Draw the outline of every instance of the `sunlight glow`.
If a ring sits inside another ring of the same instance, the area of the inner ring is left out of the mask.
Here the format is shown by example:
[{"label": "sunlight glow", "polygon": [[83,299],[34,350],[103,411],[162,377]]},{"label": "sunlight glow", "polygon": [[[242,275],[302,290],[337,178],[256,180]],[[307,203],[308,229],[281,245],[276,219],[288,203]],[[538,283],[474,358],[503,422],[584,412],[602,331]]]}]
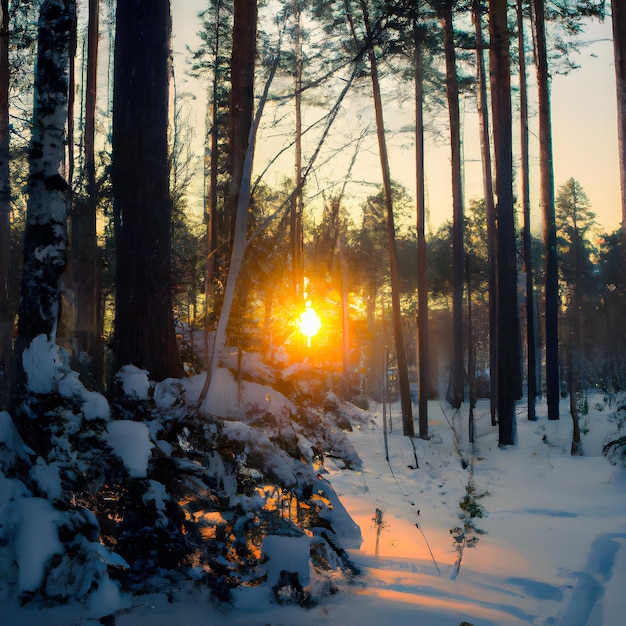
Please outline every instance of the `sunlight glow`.
[{"label": "sunlight glow", "polygon": [[320,318],[316,311],[312,308],[311,301],[306,301],[305,310],[300,316],[298,322],[299,328],[302,333],[307,339],[308,346],[310,347],[311,338],[315,336],[318,333],[322,326]]}]

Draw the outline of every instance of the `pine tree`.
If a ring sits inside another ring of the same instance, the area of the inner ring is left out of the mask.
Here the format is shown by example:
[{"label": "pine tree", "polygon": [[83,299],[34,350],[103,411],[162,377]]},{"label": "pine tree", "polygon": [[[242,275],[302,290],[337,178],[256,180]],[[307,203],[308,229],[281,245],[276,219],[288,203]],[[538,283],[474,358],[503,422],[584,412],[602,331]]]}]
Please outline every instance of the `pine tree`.
[{"label": "pine tree", "polygon": [[117,368],[131,363],[148,371],[154,380],[180,376],[182,368],[176,342],[172,311],[170,266],[171,252],[171,202],[169,194],[168,121],[169,62],[171,26],[169,0],[122,0],[117,7],[116,23],[112,169],[116,247],[116,293],[115,348]]}]

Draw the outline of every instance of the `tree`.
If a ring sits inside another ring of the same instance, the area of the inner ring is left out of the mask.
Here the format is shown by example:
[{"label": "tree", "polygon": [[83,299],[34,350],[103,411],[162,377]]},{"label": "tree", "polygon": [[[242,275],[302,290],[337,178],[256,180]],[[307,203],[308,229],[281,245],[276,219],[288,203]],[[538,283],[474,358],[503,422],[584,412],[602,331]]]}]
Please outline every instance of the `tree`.
[{"label": "tree", "polygon": [[403,434],[410,437],[414,437],[414,428],[406,348],[403,332],[399,290],[397,256],[395,240],[395,231],[393,207],[393,196],[385,134],[381,94],[378,73],[376,56],[373,44],[373,33],[369,19],[369,15],[366,0],[361,0],[361,6],[366,34],[367,48],[370,65],[379,151],[383,180],[383,189],[385,198],[387,238],[390,266],[393,327],[395,351],[397,359],[403,429]]},{"label": "tree", "polygon": [[230,213],[230,225],[232,238],[248,143],[254,108],[254,83],[256,52],[257,14],[257,0],[234,0],[233,40],[231,63],[231,87],[229,108],[230,118],[229,142],[230,146],[230,174],[228,206]]},{"label": "tree", "polygon": [[11,327],[9,282],[10,278],[10,246],[11,240],[10,217],[10,184],[9,161],[9,88],[10,81],[9,66],[9,13],[8,0],[0,0],[0,7],[0,367],[1,373],[6,373],[11,353]]},{"label": "tree", "polygon": [[464,243],[464,214],[462,176],[461,125],[460,119],[459,89],[454,38],[453,11],[455,0],[442,0],[439,4],[439,15],[443,24],[446,67],[446,90],[448,106],[450,138],[453,206],[452,292],[453,312],[451,379],[448,400],[453,407],[458,409],[464,399],[464,371],[463,296],[465,276]]},{"label": "tree", "polygon": [[89,0],[88,15],[88,32],[84,116],[84,165],[82,176],[84,183],[84,194],[75,195],[71,222],[73,269],[76,316],[75,315],[73,349],[75,367],[83,374],[87,373],[91,360],[91,370],[96,380],[101,382],[102,372],[101,317],[101,289],[97,266],[98,252],[96,226],[97,200],[96,168],[95,159],[95,136],[98,46],[99,32],[99,0]]},{"label": "tree", "polygon": [[590,209],[590,203],[581,185],[575,179],[571,178],[558,189],[556,200],[556,220],[561,271],[567,291],[564,298],[567,304],[567,317],[564,324],[569,333],[567,340],[567,378],[570,397],[570,411],[573,421],[572,454],[582,454],[579,425],[578,404],[578,393],[583,390],[584,334],[584,323],[583,300],[598,290],[594,286],[596,278],[591,256],[590,242],[588,238],[590,230],[594,225],[595,215]]},{"label": "tree", "polygon": [[112,169],[116,247],[116,290],[115,351],[117,368],[130,363],[148,370],[154,380],[180,376],[182,368],[177,348],[172,314],[170,265],[171,253],[170,233],[171,203],[169,192],[169,165],[167,140],[170,42],[171,21],[168,0],[123,0],[118,4],[116,19],[115,64],[113,107]]},{"label": "tree", "polygon": [[515,402],[521,396],[520,346],[517,299],[517,279],[513,187],[511,87],[510,82],[510,58],[506,0],[491,0],[489,7],[490,23],[490,59],[496,176],[497,264],[497,375],[499,445],[510,445],[516,443],[515,412]]},{"label": "tree", "polygon": [[534,285],[530,214],[530,181],[529,148],[528,107],[525,46],[523,11],[523,0],[517,0],[518,53],[519,73],[520,121],[520,165],[522,196],[523,228],[523,251],[526,279],[526,334],[527,356],[527,384],[528,420],[536,420],[535,405],[537,393],[535,310]]},{"label": "tree", "polygon": [[622,198],[622,229],[626,234],[626,7],[622,0],[611,0],[613,36],[617,90],[618,138],[620,166],[620,182]]},{"label": "tree", "polygon": [[61,279],[66,266],[67,228],[67,204],[68,184],[61,174],[65,156],[65,134],[68,104],[68,76],[71,26],[74,19],[75,5],[69,0],[44,0],[41,6],[38,27],[39,31],[35,79],[33,123],[29,152],[30,167],[28,181],[28,208],[23,250],[24,263],[15,354],[17,371],[14,379],[13,402],[18,404],[25,391],[26,381],[21,357],[36,337],[43,336],[45,341],[55,343],[61,300]]},{"label": "tree", "polygon": [[540,167],[540,202],[542,210],[545,274],[545,285],[544,289],[545,305],[546,386],[548,417],[551,420],[559,419],[559,402],[560,396],[559,373],[558,321],[558,260],[556,242],[553,159],[549,75],[545,22],[545,0],[532,0],[531,6],[533,11],[533,28],[535,43],[535,62],[537,82],[539,121]]},{"label": "tree", "polygon": [[483,184],[485,199],[487,226],[488,258],[487,262],[489,274],[488,288],[489,294],[490,340],[490,406],[492,425],[496,425],[497,395],[497,385],[496,296],[497,290],[496,261],[496,224],[489,125],[487,82],[483,51],[485,47],[482,31],[482,0],[473,0],[473,16],[476,38],[476,49],[477,95],[480,126],[480,143],[482,156],[483,176]]},{"label": "tree", "polygon": [[412,24],[414,48],[415,115],[416,123],[415,139],[416,147],[416,200],[418,308],[418,352],[419,356],[418,419],[420,438],[428,439],[428,401],[430,389],[429,345],[427,255],[427,246],[425,234],[426,217],[425,186],[424,123],[424,74],[423,49],[426,27],[419,24],[416,16]]}]

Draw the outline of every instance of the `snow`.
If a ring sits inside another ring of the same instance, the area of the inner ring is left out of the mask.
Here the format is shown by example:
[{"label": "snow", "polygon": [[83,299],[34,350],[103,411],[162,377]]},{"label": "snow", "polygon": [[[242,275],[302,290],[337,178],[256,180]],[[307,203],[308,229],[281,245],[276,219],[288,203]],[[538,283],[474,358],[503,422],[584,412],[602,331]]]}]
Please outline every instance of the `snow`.
[{"label": "snow", "polygon": [[44,566],[49,558],[63,550],[57,532],[55,523],[61,516],[46,499],[38,498],[27,498],[22,500],[17,514],[18,518],[17,531],[15,542],[15,548],[18,567],[18,584],[20,592],[35,591],[41,583],[44,573]]},{"label": "snow", "polygon": [[79,374],[69,368],[69,354],[45,335],[41,334],[35,337],[24,351],[22,356],[22,360],[27,382],[27,386],[30,391],[37,394],[45,394],[57,392],[64,398],[77,400],[81,406],[82,413],[87,420],[108,419],[109,415],[109,405],[107,399],[99,393],[87,390],[79,379]]},{"label": "snow", "polygon": [[[265,536],[262,549],[267,580],[256,586],[243,586],[233,590],[232,605],[217,605],[203,587],[172,589],[133,598],[120,594],[117,584],[106,577],[86,605],[74,603],[52,608],[18,605],[18,600],[3,600],[3,619],[12,624],[94,624],[99,617],[126,606],[116,617],[116,626],[155,626],[174,624],[250,625],[279,624],[360,626],[370,624],[453,626],[461,624],[511,626],[524,624],[578,626],[601,626],[621,623],[626,607],[626,469],[609,464],[601,452],[607,436],[617,433],[617,425],[601,395],[589,399],[590,414],[582,420],[584,456],[570,457],[571,424],[565,399],[559,421],[547,421],[545,403],[537,405],[538,422],[527,422],[523,402],[517,408],[518,445],[500,448],[485,402],[476,408],[476,444],[467,443],[467,405],[455,412],[444,403],[429,402],[430,438],[427,442],[402,436],[398,405],[391,407],[392,432],[388,434],[389,461],[385,455],[381,406],[374,403],[369,411],[343,409],[354,429],[345,435],[361,459],[352,470],[327,457],[312,488],[325,507],[320,516],[331,521],[334,539],[346,551],[359,573],[352,584],[337,578],[338,593],[320,596],[312,608],[278,603],[272,591],[283,571],[296,573],[304,588],[319,591],[308,553],[314,539],[308,536]],[[62,549],[56,532],[57,512],[47,500],[27,496],[20,482],[1,475],[0,538],[9,538],[15,527],[14,549],[19,568],[19,590],[35,590],[41,582],[46,561]],[[228,370],[218,370],[222,385],[213,386],[206,406],[236,419],[267,402],[287,419],[294,404],[268,386],[244,380],[240,387]],[[108,423],[106,437],[133,477],[144,477],[154,445],[145,423],[117,419]],[[203,377],[160,384],[161,408],[172,407],[183,390],[188,403],[197,398]],[[242,421],[224,421],[224,432],[245,441],[250,454],[266,454],[271,448]],[[42,490],[54,495],[58,486],[54,465],[36,461],[33,471]],[[7,414],[0,414],[0,444],[27,454]],[[152,501],[161,515],[167,496],[161,484],[151,480],[143,500]],[[132,394],[147,394],[143,372],[126,371],[125,388]],[[293,458],[276,456],[273,468],[284,479],[296,479]],[[98,555],[110,566],[125,567],[123,559],[95,545]],[[483,517],[470,517],[459,505],[470,493]],[[170,454],[172,444],[159,440],[160,453]],[[465,543],[453,539],[463,527]]]},{"label": "snow", "polygon": [[150,384],[147,371],[139,368],[133,365],[124,365],[115,376],[116,380],[120,383],[124,394],[130,398],[136,400],[147,400],[149,396]]},{"label": "snow", "polygon": [[151,442],[148,428],[144,423],[127,420],[114,420],[107,425],[107,440],[109,444],[124,463],[128,470],[131,477],[142,478],[146,476],[148,463],[151,456],[151,451],[154,446]]},{"label": "snow", "polygon": [[279,583],[281,571],[296,573],[302,586],[309,586],[310,578],[309,566],[310,540],[307,536],[297,537],[269,535],[264,538],[262,546],[262,554],[268,559],[267,570],[267,582],[269,587],[273,587]]}]

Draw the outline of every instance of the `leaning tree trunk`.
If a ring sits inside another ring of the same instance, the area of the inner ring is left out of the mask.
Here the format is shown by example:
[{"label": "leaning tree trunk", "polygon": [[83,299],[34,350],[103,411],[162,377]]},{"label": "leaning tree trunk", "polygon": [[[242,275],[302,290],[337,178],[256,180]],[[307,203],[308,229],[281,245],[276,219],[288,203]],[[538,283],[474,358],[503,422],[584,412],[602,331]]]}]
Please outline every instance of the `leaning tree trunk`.
[{"label": "leaning tree trunk", "polygon": [[419,358],[418,391],[418,421],[420,438],[425,439],[429,438],[428,405],[428,400],[430,388],[430,376],[428,324],[429,309],[428,304],[427,257],[427,247],[425,233],[425,175],[424,152],[424,125],[423,106],[424,92],[423,41],[426,31],[425,27],[420,27],[418,23],[414,20],[413,25],[415,88],[416,146],[416,197],[417,219],[417,276],[418,298],[418,354]]},{"label": "leaning tree trunk", "polygon": [[[10,248],[11,242],[10,209],[9,136],[9,87],[10,75],[8,62],[9,44],[9,23],[8,0],[0,0],[0,370],[0,375],[4,375],[8,372],[11,359],[11,336],[12,332],[10,294],[9,282],[10,278]],[[6,384],[6,378],[0,384]]]},{"label": "leaning tree trunk", "polygon": [[387,232],[390,263],[391,288],[394,341],[398,370],[403,430],[403,434],[410,437],[414,437],[414,426],[406,349],[402,324],[400,293],[396,247],[391,180],[385,135],[381,95],[378,77],[377,62],[372,41],[372,34],[366,2],[362,0],[361,4],[368,43],[368,53],[370,64],[379,150],[382,171],[387,221]]},{"label": "leaning tree trunk", "polygon": [[97,382],[102,382],[102,347],[99,339],[101,335],[100,294],[100,282],[97,267],[97,234],[96,229],[97,195],[95,159],[95,130],[97,79],[97,63],[99,28],[99,0],[89,0],[88,33],[85,98],[84,145],[84,171],[83,176],[85,183],[84,195],[76,196],[71,222],[72,230],[72,251],[76,313],[74,335],[74,360],[76,368],[83,374],[91,373]]},{"label": "leaning tree trunk", "polygon": [[115,333],[116,367],[132,364],[149,371],[154,380],[183,375],[176,342],[172,310],[170,257],[171,202],[169,194],[168,124],[170,40],[171,26],[169,0],[126,0],[118,3],[116,19],[115,70],[113,108],[112,169],[116,247],[116,308]]},{"label": "leaning tree trunk", "polygon": [[450,132],[453,207],[452,295],[453,318],[452,341],[451,386],[448,395],[448,400],[453,407],[458,409],[464,399],[464,348],[463,325],[463,298],[465,269],[464,264],[464,216],[462,178],[459,90],[456,63],[452,9],[452,2],[446,0],[441,16],[443,22],[446,65],[446,89],[448,105]]},{"label": "leaning tree trunk", "polygon": [[558,303],[558,266],[555,213],[553,160],[549,79],[545,26],[545,0],[532,0],[533,18],[533,26],[535,38],[535,60],[537,79],[539,121],[540,165],[540,194],[543,216],[543,234],[545,261],[545,331],[546,353],[546,389],[548,416],[550,420],[559,419],[559,405],[560,391],[559,386]]},{"label": "leaning tree trunk", "polygon": [[496,304],[497,284],[496,261],[496,223],[494,199],[489,123],[487,87],[487,82],[483,50],[485,46],[483,39],[481,14],[482,4],[481,0],[474,0],[473,7],[473,15],[476,38],[476,56],[478,99],[478,110],[480,126],[480,142],[482,158],[487,230],[488,269],[489,317],[489,340],[490,388],[490,409],[492,426],[497,424],[497,350],[496,331],[497,327]]},{"label": "leaning tree trunk", "polygon": [[35,75],[33,121],[29,153],[28,201],[23,251],[24,264],[19,311],[18,332],[15,347],[15,373],[13,402],[18,404],[27,388],[21,356],[35,338],[42,336],[49,342],[55,342],[61,303],[61,278],[66,268],[68,184],[62,174],[65,156],[66,125],[68,105],[68,75],[71,25],[74,18],[75,4],[69,0],[45,0],[40,9],[37,57]]},{"label": "leaning tree trunk", "polygon": [[491,0],[489,9],[490,21],[490,59],[496,171],[497,267],[497,373],[499,445],[511,445],[516,443],[515,403],[521,394],[520,347],[517,296],[516,248],[514,214],[512,142],[512,122],[509,39],[507,24],[507,0]]},{"label": "leaning tree trunk", "polygon": [[519,73],[520,122],[521,182],[522,191],[523,233],[523,252],[526,277],[526,334],[527,356],[527,384],[528,420],[534,421],[536,417],[535,405],[537,396],[536,347],[534,292],[534,284],[532,258],[530,212],[530,182],[528,108],[526,68],[524,42],[523,1],[517,0],[517,10]]},{"label": "leaning tree trunk", "polygon": [[619,145],[621,195],[622,205],[622,230],[626,236],[626,6],[622,0],[611,0],[613,36],[617,90],[618,139]]}]

